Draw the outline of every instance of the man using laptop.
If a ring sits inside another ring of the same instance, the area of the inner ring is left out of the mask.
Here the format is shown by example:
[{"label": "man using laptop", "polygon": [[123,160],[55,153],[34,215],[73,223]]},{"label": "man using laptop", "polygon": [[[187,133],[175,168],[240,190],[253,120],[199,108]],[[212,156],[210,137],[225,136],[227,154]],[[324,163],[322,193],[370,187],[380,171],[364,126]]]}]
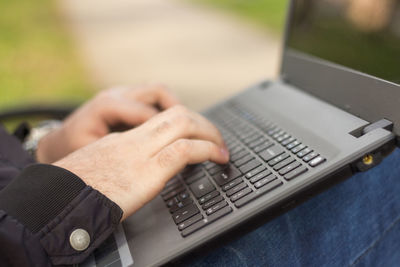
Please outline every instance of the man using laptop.
[{"label": "man using laptop", "polygon": [[[19,266],[32,264],[40,266],[52,264],[75,264],[80,262],[110,235],[120,221],[125,219],[157,195],[168,180],[186,165],[210,160],[222,164],[228,161],[229,153],[219,132],[211,123],[202,116],[179,105],[175,97],[161,86],[139,89],[115,88],[101,93],[79,109],[65,121],[62,127],[53,131],[40,142],[36,154],[38,162],[54,164],[53,165],[37,164],[31,165],[19,172],[24,166],[34,162],[23,154],[16,141],[2,130],[2,190],[0,194],[1,219],[0,223],[1,257],[3,263]],[[121,133],[109,133],[110,127],[121,124],[137,128]],[[159,106],[166,111],[160,113],[155,106]]]},{"label": "man using laptop", "polygon": [[[35,165],[24,168],[31,160],[22,154],[17,142],[4,135],[1,153],[4,170],[4,188],[0,194],[2,255],[6,263],[20,265],[70,264],[80,262],[106,239],[123,218],[115,233],[118,251],[98,250],[113,264],[141,266],[158,266],[177,259],[227,235],[251,225],[252,220],[263,222],[298,205],[297,207],[229,245],[192,264],[207,265],[348,266],[396,266],[400,260],[399,151],[384,159],[400,143],[400,84],[399,59],[400,49],[399,17],[400,7],[396,1],[353,1],[291,1],[280,79],[260,83],[206,110],[203,115],[214,123],[176,104],[176,100],[163,90],[140,91],[121,89],[103,93],[77,111],[59,128],[40,142],[37,159],[54,165]],[[121,123],[138,127],[124,132],[108,134],[110,130]],[[355,176],[302,204],[306,199],[355,174]],[[37,140],[26,146],[32,151]],[[122,233],[125,242],[119,242],[117,236]],[[94,252],[92,263],[100,263]],[[152,104],[167,110],[160,113]],[[185,165],[199,162],[180,172]],[[114,260],[113,255],[119,255],[120,259]],[[383,167],[371,169],[381,163]],[[18,177],[6,184],[21,171]]]},{"label": "man using laptop", "polygon": [[[2,189],[0,196],[1,215],[0,220],[0,257],[2,265],[19,266],[37,266],[75,264],[82,261],[111,234],[119,222],[129,216],[159,193],[168,179],[188,164],[210,160],[224,164],[228,159],[228,153],[218,130],[203,117],[177,105],[177,99],[163,88],[159,87],[132,89],[121,88],[109,90],[101,93],[70,116],[62,126],[44,137],[39,144],[36,155],[39,162],[53,163],[53,165],[38,164],[30,165],[34,161],[24,154],[16,139],[3,132],[0,144],[2,165],[0,169]],[[216,264],[220,266],[263,265],[314,265],[328,263],[332,252],[335,258],[346,257],[333,235],[349,234],[363,236],[378,225],[393,224],[392,235],[398,236],[396,221],[390,217],[384,218],[372,207],[400,201],[396,183],[372,183],[379,175],[385,175],[387,179],[394,180],[399,173],[399,151],[373,173],[354,178],[269,223],[252,233],[194,263],[199,266]],[[381,232],[379,238],[390,257],[373,247],[363,255],[358,255],[360,262],[370,255],[375,259],[388,261],[398,258],[396,251],[398,244],[385,241],[386,232]],[[346,249],[353,257],[368,245],[366,238],[355,243],[346,243]],[[110,127],[119,123],[138,127],[122,133],[108,133]],[[335,217],[334,209],[341,209],[350,202],[357,203],[346,217]],[[322,245],[339,246],[336,251],[329,252],[317,247]],[[324,216],[328,222],[324,225],[310,226],[313,222]],[[154,107],[155,103],[167,110],[160,113]],[[360,220],[367,218],[370,223],[360,226]],[[371,204],[368,209],[363,209],[364,204]],[[294,229],[286,229],[288,222]],[[346,237],[342,236],[339,240],[346,242]],[[257,242],[250,246],[246,242]]]}]

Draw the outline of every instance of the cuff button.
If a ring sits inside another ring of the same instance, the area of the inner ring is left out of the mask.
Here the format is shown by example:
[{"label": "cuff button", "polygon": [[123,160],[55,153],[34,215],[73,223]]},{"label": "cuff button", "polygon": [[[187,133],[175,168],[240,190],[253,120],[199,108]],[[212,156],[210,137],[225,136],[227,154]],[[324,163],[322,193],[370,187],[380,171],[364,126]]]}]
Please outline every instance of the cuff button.
[{"label": "cuff button", "polygon": [[70,236],[70,244],[73,249],[77,251],[82,251],[88,248],[88,247],[90,243],[90,237],[87,231],[83,229],[77,229],[73,231]]}]

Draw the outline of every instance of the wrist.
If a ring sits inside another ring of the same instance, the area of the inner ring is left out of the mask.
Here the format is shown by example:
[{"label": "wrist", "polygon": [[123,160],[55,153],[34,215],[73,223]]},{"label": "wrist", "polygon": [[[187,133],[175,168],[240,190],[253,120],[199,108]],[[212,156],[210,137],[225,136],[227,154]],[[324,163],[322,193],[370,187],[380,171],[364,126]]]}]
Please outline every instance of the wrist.
[{"label": "wrist", "polygon": [[57,154],[60,154],[60,142],[65,142],[61,136],[62,136],[62,128],[60,127],[49,132],[39,140],[37,144],[37,148],[35,152],[35,157],[37,161],[41,163],[45,163],[49,164],[55,162],[61,157]]},{"label": "wrist", "polygon": [[[39,149],[39,145],[43,139],[47,136],[52,132],[60,128],[62,123],[60,121],[52,120],[47,120],[49,121],[44,121],[41,123],[36,127],[32,128],[23,145],[24,149],[28,151],[32,156],[41,162],[47,162],[45,161],[40,161],[38,157],[37,158],[37,153]],[[43,154],[42,152],[39,153]]]},{"label": "wrist", "polygon": [[129,197],[124,190],[121,190],[120,186],[116,186],[116,182],[111,180],[105,173],[99,172],[93,165],[90,159],[84,159],[77,157],[73,154],[66,157],[53,163],[52,165],[65,169],[76,175],[87,185],[98,191],[114,203],[120,207],[123,212],[122,219],[123,221],[129,214],[133,213],[131,206],[138,206],[132,209],[135,210],[139,209],[141,205],[138,203],[135,204],[126,200],[130,198]]}]

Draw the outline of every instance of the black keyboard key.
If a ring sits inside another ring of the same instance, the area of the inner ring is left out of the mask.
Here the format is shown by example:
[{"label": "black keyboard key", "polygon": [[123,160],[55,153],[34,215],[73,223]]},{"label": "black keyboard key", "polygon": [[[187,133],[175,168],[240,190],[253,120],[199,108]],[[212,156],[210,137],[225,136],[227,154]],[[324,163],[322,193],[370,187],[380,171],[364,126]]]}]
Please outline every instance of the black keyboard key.
[{"label": "black keyboard key", "polygon": [[229,151],[231,155],[233,155],[245,149],[241,146],[239,145],[233,148],[229,148]]},{"label": "black keyboard key", "polygon": [[290,150],[297,146],[301,144],[300,141],[297,140],[293,142],[287,145],[286,144],[286,148]]},{"label": "black keyboard key", "polygon": [[240,139],[244,140],[244,139],[248,140],[252,138],[256,138],[257,133],[253,130],[249,130],[246,125],[242,124],[243,125],[236,125],[238,126],[232,125],[232,128],[234,128],[234,132],[238,135]]},{"label": "black keyboard key", "polygon": [[326,161],[326,159],[320,156],[319,156],[315,158],[309,162],[309,164],[311,167],[315,167]]},{"label": "black keyboard key", "polygon": [[241,145],[232,139],[233,140],[228,140],[225,136],[224,140],[226,145],[229,150],[235,149],[237,147],[241,147],[239,146]]},{"label": "black keyboard key", "polygon": [[296,161],[283,168],[279,171],[280,176],[281,175],[284,175],[297,168],[302,165],[300,164],[302,163],[300,163]]},{"label": "black keyboard key", "polygon": [[203,216],[200,214],[198,214],[184,221],[178,225],[178,229],[181,231],[193,224],[201,220],[202,218],[203,220]]},{"label": "black keyboard key", "polygon": [[251,170],[256,168],[257,167],[261,165],[261,162],[257,160],[253,160],[249,162],[239,168],[239,170],[243,173],[247,173]]},{"label": "black keyboard key", "polygon": [[220,194],[218,191],[214,191],[202,197],[198,200],[200,204],[203,204],[208,201],[217,196]]},{"label": "black keyboard key", "polygon": [[272,141],[268,141],[255,147],[253,149],[255,153],[258,153],[272,146],[273,146],[273,142]]},{"label": "black keyboard key", "polygon": [[185,182],[189,185],[198,180],[206,176],[205,172],[201,171],[202,172],[199,172],[192,176],[187,176],[185,179],[184,177]]},{"label": "black keyboard key", "polygon": [[222,190],[225,191],[226,191],[241,183],[242,181],[243,183],[243,181],[242,177],[240,177],[236,179],[231,181],[226,184],[222,186]]},{"label": "black keyboard key", "polygon": [[198,208],[193,204],[191,204],[184,207],[176,212],[172,214],[172,216],[176,224],[178,224],[199,213],[200,212]]},{"label": "black keyboard key", "polygon": [[178,199],[181,201],[182,201],[188,198],[189,197],[189,193],[186,191],[183,192],[178,195]]},{"label": "black keyboard key", "polygon": [[212,175],[219,172],[225,168],[227,166],[225,165],[217,165],[212,168],[207,171]]},{"label": "black keyboard key", "polygon": [[262,136],[260,134],[256,133],[253,135],[251,135],[251,136],[244,139],[243,138],[243,142],[246,144],[248,144],[252,143],[252,142],[262,138]]},{"label": "black keyboard key", "polygon": [[247,184],[245,183],[241,183],[239,184],[234,187],[230,189],[226,192],[226,195],[229,197],[235,193],[245,188],[246,186],[247,188]]},{"label": "black keyboard key", "polygon": [[294,137],[291,137],[281,142],[282,145],[285,146],[291,143],[296,140]]},{"label": "black keyboard key", "polygon": [[308,162],[315,158],[316,157],[320,155],[316,152],[314,151],[310,153],[304,157],[303,156],[303,161]]},{"label": "black keyboard key", "polygon": [[268,134],[270,131],[275,129],[276,127],[277,129],[277,126],[271,123],[265,123],[265,125],[263,125],[260,127],[264,132]]},{"label": "black keyboard key", "polygon": [[236,161],[234,161],[235,166],[239,167],[243,165],[248,162],[254,158],[251,154],[248,155]]},{"label": "black keyboard key", "polygon": [[185,180],[191,177],[197,176],[196,177],[203,175],[204,175],[204,171],[201,167],[201,170],[200,168],[196,168],[196,170],[191,172],[187,172],[186,174],[182,174],[183,179]]},{"label": "black keyboard key", "polygon": [[277,164],[273,167],[275,171],[277,171],[281,169],[286,166],[295,161],[295,159],[291,157],[290,157],[286,159]]},{"label": "black keyboard key", "polygon": [[260,153],[260,157],[266,161],[267,162],[280,155],[285,151],[282,147],[275,145],[267,149]]},{"label": "black keyboard key", "polygon": [[276,140],[277,139],[279,139],[277,138],[285,134],[285,131],[281,130],[277,132],[271,137],[274,138]]},{"label": "black keyboard key", "polygon": [[179,202],[179,200],[176,196],[175,198],[172,198],[165,203],[167,203],[167,207],[169,208],[173,206],[174,205]]},{"label": "black keyboard key", "polygon": [[291,137],[290,135],[286,133],[287,134],[282,135],[275,140],[280,143],[287,139]]},{"label": "black keyboard key", "polygon": [[164,189],[161,193],[161,196],[164,196],[175,190],[182,188],[183,188],[183,184],[181,183],[176,183],[174,184],[169,186],[165,188]]},{"label": "black keyboard key", "polygon": [[185,237],[191,234],[209,224],[215,221],[232,212],[232,208],[228,206],[222,208],[206,218],[197,222],[183,230],[181,233],[182,236]]},{"label": "black keyboard key", "polygon": [[297,156],[300,158],[302,158],[308,154],[312,152],[312,149],[307,147],[308,148],[306,148],[301,151],[297,153]]},{"label": "black keyboard key", "polygon": [[274,126],[275,127],[271,127],[271,129],[267,131],[267,134],[271,136],[272,136],[276,133],[280,131],[280,129],[278,127]]},{"label": "black keyboard key", "polygon": [[218,203],[223,200],[225,199],[220,195],[212,199],[205,203],[203,203],[205,204],[201,207],[205,210]]},{"label": "black keyboard key", "polygon": [[238,192],[231,196],[230,200],[233,202],[234,202],[247,195],[252,192],[251,188],[248,187]]},{"label": "black keyboard key", "polygon": [[252,148],[253,148],[269,140],[265,139],[267,138],[262,137],[258,139],[257,139],[254,141],[248,144],[249,147]]},{"label": "black keyboard key", "polygon": [[192,203],[193,203],[192,199],[188,198],[182,201],[177,203],[170,208],[170,212],[173,213],[186,206]]},{"label": "black keyboard key", "polygon": [[260,180],[254,184],[254,187],[258,189],[277,179],[278,178],[274,175],[272,174]]},{"label": "black keyboard key", "polygon": [[215,190],[215,188],[213,184],[207,179],[209,178],[204,178],[196,182],[191,185],[190,186],[191,191],[192,191],[196,198],[199,198]]},{"label": "black keyboard key", "polygon": [[275,180],[267,184],[266,186],[262,187],[256,191],[253,192],[245,196],[234,203],[237,208],[239,208],[243,206],[253,200],[277,188],[283,184],[283,182],[278,179],[275,179]]},{"label": "black keyboard key", "polygon": [[230,165],[222,171],[212,176],[217,184],[221,186],[232,180],[233,180],[237,178],[242,175],[241,174],[240,171],[235,167],[232,165]]},{"label": "black keyboard key", "polygon": [[176,196],[177,195],[181,192],[185,190],[185,188],[184,187],[180,187],[180,188],[175,189],[166,194],[167,195],[162,196],[164,200],[167,200],[171,198]]},{"label": "black keyboard key", "polygon": [[277,157],[269,161],[268,163],[270,166],[274,166],[275,165],[283,160],[284,160],[289,157],[289,154],[285,152],[286,153],[284,153]]},{"label": "black keyboard key", "polygon": [[233,154],[230,156],[230,160],[233,162],[238,160],[249,154],[249,152],[245,150],[241,150],[241,151],[235,154]]},{"label": "black keyboard key", "polygon": [[182,177],[190,176],[196,174],[198,172],[202,171],[203,169],[202,170],[202,165],[198,164],[199,165],[190,165],[185,168],[182,172]]},{"label": "black keyboard key", "polygon": [[207,215],[210,215],[219,210],[223,208],[229,204],[225,201],[222,201],[213,206],[207,209],[206,212]]},{"label": "black keyboard key", "polygon": [[245,176],[248,180],[249,179],[255,175],[261,172],[266,169],[266,167],[262,165],[246,173]]},{"label": "black keyboard key", "polygon": [[180,182],[179,178],[176,176],[172,178],[166,183],[165,188],[166,186],[166,188],[172,185]]},{"label": "black keyboard key", "polygon": [[207,217],[209,223],[214,222],[216,220],[229,213],[232,211],[232,208],[228,206],[223,206],[225,207],[221,209],[211,215]]},{"label": "black keyboard key", "polygon": [[206,169],[207,170],[214,168],[216,165],[217,167],[217,164],[213,162],[208,161],[208,162],[203,163],[203,165]]},{"label": "black keyboard key", "polygon": [[254,176],[250,179],[250,182],[253,184],[258,181],[267,176],[271,175],[272,172],[270,170],[266,170]]},{"label": "black keyboard key", "polygon": [[294,170],[290,172],[285,175],[284,176],[284,177],[286,180],[290,180],[295,178],[304,173],[308,171],[308,169],[304,166],[300,166],[302,167],[297,168]]},{"label": "black keyboard key", "polygon": [[299,152],[305,148],[306,148],[306,145],[302,144],[299,145],[291,149],[291,152],[295,154]]}]

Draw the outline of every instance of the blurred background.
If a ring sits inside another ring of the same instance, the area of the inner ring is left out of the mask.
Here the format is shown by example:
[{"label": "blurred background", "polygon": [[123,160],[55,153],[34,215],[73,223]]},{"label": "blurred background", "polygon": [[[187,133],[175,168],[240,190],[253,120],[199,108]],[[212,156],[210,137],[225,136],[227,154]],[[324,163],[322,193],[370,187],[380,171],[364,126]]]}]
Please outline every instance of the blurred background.
[{"label": "blurred background", "polygon": [[136,85],[154,83],[164,83],[177,93],[183,103],[196,110],[200,110],[259,81],[275,77],[278,71],[282,32],[287,2],[283,0],[56,0],[1,0],[0,5],[0,73],[0,110],[36,104],[52,104],[79,103],[93,95],[96,91],[116,85]]}]

